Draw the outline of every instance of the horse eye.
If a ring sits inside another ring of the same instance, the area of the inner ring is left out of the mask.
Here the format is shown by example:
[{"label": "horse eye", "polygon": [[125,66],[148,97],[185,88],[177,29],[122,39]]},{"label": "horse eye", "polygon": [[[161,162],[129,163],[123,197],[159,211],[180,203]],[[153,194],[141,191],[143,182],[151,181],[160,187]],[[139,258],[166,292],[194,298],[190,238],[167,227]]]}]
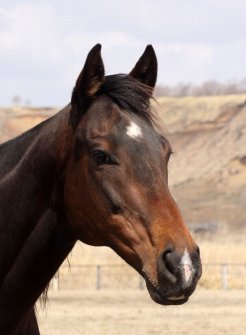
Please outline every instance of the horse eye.
[{"label": "horse eye", "polygon": [[98,164],[106,164],[111,162],[109,161],[111,161],[109,156],[104,152],[99,150],[98,150],[94,152],[93,151],[92,156]]}]

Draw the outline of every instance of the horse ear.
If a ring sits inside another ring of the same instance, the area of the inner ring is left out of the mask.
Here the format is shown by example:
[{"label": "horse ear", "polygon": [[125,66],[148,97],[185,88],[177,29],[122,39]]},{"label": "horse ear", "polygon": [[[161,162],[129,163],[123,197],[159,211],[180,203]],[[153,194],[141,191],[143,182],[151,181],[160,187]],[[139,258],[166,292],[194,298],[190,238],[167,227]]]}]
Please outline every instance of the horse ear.
[{"label": "horse ear", "polygon": [[73,107],[80,107],[85,105],[88,101],[94,97],[99,90],[104,80],[104,73],[105,75],[104,67],[101,55],[101,45],[97,44],[92,48],[87,57],[83,68],[76,82],[72,95],[71,103]]},{"label": "horse ear", "polygon": [[156,55],[152,45],[147,45],[147,46],[144,52],[129,75],[140,81],[142,83],[146,85],[147,85],[153,89],[156,83],[157,77],[157,69],[158,67]]}]

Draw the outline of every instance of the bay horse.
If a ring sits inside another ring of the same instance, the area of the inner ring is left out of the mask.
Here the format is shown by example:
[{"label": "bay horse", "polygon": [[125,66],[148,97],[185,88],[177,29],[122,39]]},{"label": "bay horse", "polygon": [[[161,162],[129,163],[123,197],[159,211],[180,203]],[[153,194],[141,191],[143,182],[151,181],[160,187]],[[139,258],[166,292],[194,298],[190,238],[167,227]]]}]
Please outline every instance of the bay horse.
[{"label": "bay horse", "polygon": [[167,164],[172,151],[169,142],[158,129],[150,103],[157,76],[157,60],[153,47],[149,44],[129,75],[105,75],[101,52],[101,47],[98,43],[89,53],[73,90],[70,104],[54,116],[16,138],[0,145],[0,335],[38,335],[39,331],[35,313],[35,303],[75,244],[77,240],[93,246],[109,246],[131,266],[143,276],[150,295],[155,302],[165,305],[182,304],[186,302],[194,290],[201,274],[201,263],[198,248],[185,225],[180,212],[168,189],[168,179]]}]

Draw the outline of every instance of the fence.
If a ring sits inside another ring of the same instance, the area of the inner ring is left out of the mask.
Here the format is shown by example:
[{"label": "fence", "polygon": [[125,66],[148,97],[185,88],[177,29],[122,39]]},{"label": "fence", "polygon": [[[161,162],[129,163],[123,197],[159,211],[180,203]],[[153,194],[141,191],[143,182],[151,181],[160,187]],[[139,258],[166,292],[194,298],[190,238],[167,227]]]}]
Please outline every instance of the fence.
[{"label": "fence", "polygon": [[[140,276],[131,267],[124,264],[91,265],[86,265],[78,264],[68,265],[64,264],[61,268],[58,275],[53,280],[52,286],[54,290],[73,289],[94,289],[98,290],[105,289],[145,289],[145,284],[144,279]],[[198,286],[209,289],[246,289],[246,264],[214,263],[207,264],[203,264],[203,274],[201,279]]]}]

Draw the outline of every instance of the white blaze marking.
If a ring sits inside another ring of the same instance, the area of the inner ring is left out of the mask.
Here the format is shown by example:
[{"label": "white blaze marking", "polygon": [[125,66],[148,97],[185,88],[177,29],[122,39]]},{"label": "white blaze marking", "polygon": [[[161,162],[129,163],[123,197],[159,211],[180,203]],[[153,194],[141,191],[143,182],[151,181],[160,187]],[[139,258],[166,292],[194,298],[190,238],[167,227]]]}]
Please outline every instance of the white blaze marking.
[{"label": "white blaze marking", "polygon": [[184,252],[184,253],[181,259],[181,266],[182,272],[184,279],[184,285],[186,286],[190,281],[192,277],[194,270],[190,256],[186,248]]},{"label": "white blaze marking", "polygon": [[140,127],[135,123],[131,121],[130,125],[127,128],[127,135],[135,139],[139,138],[137,137],[142,137],[142,132]]}]

